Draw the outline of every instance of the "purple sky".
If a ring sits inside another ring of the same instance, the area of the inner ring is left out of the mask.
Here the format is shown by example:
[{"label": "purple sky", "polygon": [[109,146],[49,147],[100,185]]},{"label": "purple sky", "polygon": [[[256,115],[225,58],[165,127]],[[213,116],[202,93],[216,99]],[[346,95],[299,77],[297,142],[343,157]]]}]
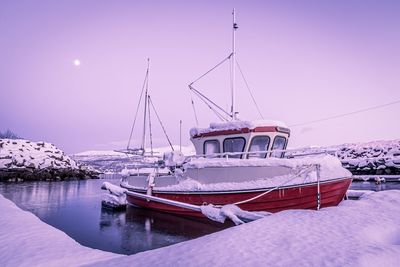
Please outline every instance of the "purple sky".
[{"label": "purple sky", "polygon": [[[236,7],[239,29],[237,33],[237,58],[255,95],[264,117],[283,121],[291,125],[354,111],[400,99],[400,1],[339,0],[335,1],[85,1],[10,1],[0,2],[0,130],[10,129],[28,139],[50,141],[69,153],[93,149],[110,149],[121,148],[126,144],[145,72],[147,56],[151,58],[150,89],[154,103],[174,143],[179,143],[179,119],[183,120],[183,144],[189,144],[188,129],[195,125],[187,85],[230,53],[231,45],[231,8]],[[322,145],[400,138],[400,126],[398,119],[400,104],[337,119],[292,128],[291,146]],[[199,83],[199,89],[225,107],[229,106],[228,64]],[[238,91],[237,104],[242,119],[257,119],[257,113],[239,76],[237,82]],[[196,101],[202,127],[217,119],[200,102]],[[156,146],[167,145],[155,119],[153,125]],[[82,61],[80,66],[74,66],[74,59]]]}]

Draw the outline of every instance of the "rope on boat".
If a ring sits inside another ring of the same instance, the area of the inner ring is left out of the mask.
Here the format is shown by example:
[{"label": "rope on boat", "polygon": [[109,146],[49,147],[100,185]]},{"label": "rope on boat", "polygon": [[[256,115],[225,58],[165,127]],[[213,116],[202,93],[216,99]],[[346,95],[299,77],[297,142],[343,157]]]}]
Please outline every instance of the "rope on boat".
[{"label": "rope on boat", "polygon": [[306,169],[301,170],[292,177],[283,183],[256,196],[245,200],[233,203],[234,205],[238,205],[250,202],[259,198],[271,192],[276,190],[285,185],[296,178],[303,175],[304,174],[308,173],[314,169],[315,167],[313,164]]}]

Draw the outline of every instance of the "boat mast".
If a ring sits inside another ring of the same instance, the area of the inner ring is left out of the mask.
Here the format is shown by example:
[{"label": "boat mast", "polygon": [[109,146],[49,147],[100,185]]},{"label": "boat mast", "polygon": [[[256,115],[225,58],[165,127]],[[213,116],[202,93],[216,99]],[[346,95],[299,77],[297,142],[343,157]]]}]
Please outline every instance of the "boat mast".
[{"label": "boat mast", "polygon": [[148,94],[148,90],[149,68],[149,64],[150,60],[148,57],[147,63],[148,63],[147,65],[146,78],[147,76],[145,88],[144,106],[144,110],[143,125],[143,131],[141,148],[144,154],[146,135],[146,122],[147,110]]},{"label": "boat mast", "polygon": [[232,73],[231,82],[231,115],[232,121],[236,121],[235,99],[235,89],[236,79],[235,75],[236,55],[236,51],[235,34],[236,30],[238,27],[236,21],[235,10],[234,8],[232,14],[233,20],[232,37],[232,41],[231,68],[231,75]]}]

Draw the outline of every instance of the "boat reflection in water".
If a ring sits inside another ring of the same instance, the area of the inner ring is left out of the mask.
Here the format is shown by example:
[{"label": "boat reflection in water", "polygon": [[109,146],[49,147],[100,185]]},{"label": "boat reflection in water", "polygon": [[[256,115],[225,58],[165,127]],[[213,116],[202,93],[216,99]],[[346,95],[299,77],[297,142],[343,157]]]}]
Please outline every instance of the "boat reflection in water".
[{"label": "boat reflection in water", "polygon": [[121,239],[113,245],[119,246],[120,253],[127,254],[133,254],[139,252],[166,246],[195,238],[222,230],[229,227],[233,226],[233,223],[227,222],[223,224],[211,221],[205,218],[191,218],[178,216],[165,213],[152,211],[127,205],[126,211],[114,211],[104,208],[101,209],[101,214],[99,224],[102,235],[118,235]]}]

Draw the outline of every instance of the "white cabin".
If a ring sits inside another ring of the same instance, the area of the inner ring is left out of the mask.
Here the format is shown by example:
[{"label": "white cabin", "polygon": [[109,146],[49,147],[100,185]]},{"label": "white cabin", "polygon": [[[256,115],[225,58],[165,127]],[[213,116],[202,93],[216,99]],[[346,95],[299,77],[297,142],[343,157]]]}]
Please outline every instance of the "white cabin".
[{"label": "white cabin", "polygon": [[[254,122],[240,121],[220,123],[212,123],[209,128],[194,128],[190,130],[191,140],[194,145],[197,155],[210,155],[224,153],[239,153],[237,154],[226,155],[229,157],[246,159],[247,158],[265,158],[270,156],[280,158],[284,156],[284,152],[280,150],[285,150],[287,146],[290,134],[290,130],[283,123],[275,121],[258,121]],[[279,151],[268,153],[267,151],[277,150]],[[259,151],[259,153],[248,153]]]}]

